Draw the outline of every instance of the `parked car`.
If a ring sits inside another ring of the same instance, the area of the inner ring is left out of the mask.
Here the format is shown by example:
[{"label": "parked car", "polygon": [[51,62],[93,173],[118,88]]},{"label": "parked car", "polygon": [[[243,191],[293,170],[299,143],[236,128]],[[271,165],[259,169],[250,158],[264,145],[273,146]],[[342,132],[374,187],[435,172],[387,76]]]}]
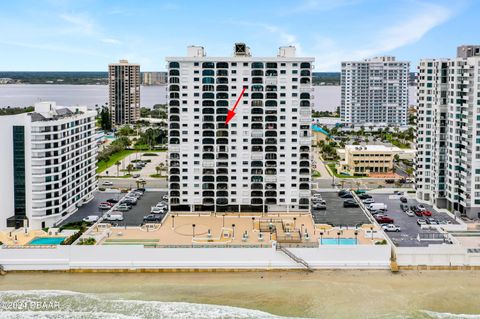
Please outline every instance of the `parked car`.
[{"label": "parked car", "polygon": [[409,206],[407,204],[403,203],[402,204],[401,202],[400,207],[402,210],[402,211],[406,211],[409,210]]},{"label": "parked car", "polygon": [[411,205],[410,208],[413,212],[417,212],[418,211],[418,207],[415,205]]},{"label": "parked car", "polygon": [[365,204],[371,204],[375,202],[374,199],[370,198],[368,198],[361,201]]},{"label": "parked car", "polygon": [[387,209],[387,205],[383,203],[372,203],[367,206],[368,211],[369,210],[382,210],[386,211]]},{"label": "parked car", "polygon": [[423,216],[431,217],[432,215],[433,214],[429,211],[426,210],[422,212]]},{"label": "parked car", "polygon": [[166,212],[166,209],[162,207],[158,207],[154,206],[153,208],[152,206],[150,213],[155,214],[162,214]]},{"label": "parked car", "polygon": [[161,216],[150,214],[151,215],[144,216],[143,221],[145,222],[152,223],[161,222],[163,216]]},{"label": "parked car", "polygon": [[146,182],[145,179],[141,178],[138,178],[136,181],[140,183],[142,183]]},{"label": "parked car", "polygon": [[351,192],[347,190],[341,190],[338,192],[338,196],[341,197],[343,195],[348,194]]},{"label": "parked car", "polygon": [[121,204],[119,205],[118,205],[116,209],[119,211],[128,211],[131,207],[125,204]]},{"label": "parked car", "polygon": [[109,181],[105,181],[101,184],[104,186],[113,186],[113,182]]},{"label": "parked car", "polygon": [[347,200],[346,199],[343,203],[343,207],[359,207],[359,205],[355,200],[351,199]]},{"label": "parked car", "polygon": [[90,215],[82,219],[84,222],[95,223],[97,220],[98,222],[99,216],[94,215]]},{"label": "parked car", "polygon": [[395,180],[393,179],[385,179],[385,183],[390,184],[396,183],[395,182]]},{"label": "parked car", "polygon": [[417,204],[417,209],[421,211],[425,211],[426,209],[424,205],[420,204],[418,206]]},{"label": "parked car", "polygon": [[419,226],[424,225],[428,224],[427,223],[425,219],[419,218],[421,219],[417,219],[417,223]]},{"label": "parked car", "polygon": [[408,215],[407,216],[411,217],[415,216],[415,213],[411,210],[409,209],[404,212]]},{"label": "parked car", "polygon": [[140,176],[140,174],[136,173],[132,174],[132,177],[135,178],[139,178]]},{"label": "parked car", "polygon": [[312,208],[315,210],[326,210],[326,208],[327,208],[325,203],[316,203],[312,205]]},{"label": "parked car", "polygon": [[108,199],[105,201],[111,204],[115,204],[119,202],[117,199],[111,198],[109,199]]},{"label": "parked car", "polygon": [[349,198],[353,198],[353,195],[350,193],[346,193],[342,195],[340,195],[340,198],[344,198],[345,199]]},{"label": "parked car", "polygon": [[357,196],[359,197],[359,198],[363,200],[363,199],[367,199],[372,198],[372,196],[368,194],[362,194]]},{"label": "parked car", "polygon": [[401,228],[400,227],[393,224],[385,224],[387,225],[382,225],[382,229],[387,232],[400,232],[401,230]]},{"label": "parked car", "polygon": [[407,203],[408,201],[406,197],[403,196],[399,198],[402,203]]},{"label": "parked car", "polygon": [[414,214],[419,217],[423,217],[423,213],[421,211],[417,210],[413,212],[415,213]]},{"label": "parked car", "polygon": [[404,192],[400,191],[394,191],[395,196],[396,195],[400,195],[398,196],[404,195]]},{"label": "parked car", "polygon": [[168,200],[168,195],[166,194],[167,195],[163,195],[162,199],[164,200]]},{"label": "parked car", "polygon": [[114,212],[107,214],[107,215],[105,219],[109,221],[121,221],[125,218],[123,218],[123,214],[120,212]]},{"label": "parked car", "polygon": [[385,212],[382,210],[372,210],[374,211],[370,211],[370,213],[372,216],[379,215],[377,214],[383,215]]},{"label": "parked car", "polygon": [[138,192],[144,193],[145,192],[145,188],[138,188],[133,191]]},{"label": "parked car", "polygon": [[100,203],[98,207],[99,209],[104,210],[109,210],[111,207],[112,206],[108,203]]},{"label": "parked car", "polygon": [[124,198],[123,202],[126,203],[130,203],[132,205],[136,205],[137,203],[137,199],[133,197],[128,197]]},{"label": "parked car", "polygon": [[426,221],[427,224],[433,225],[437,225],[439,224],[437,220],[433,218],[427,218]]},{"label": "parked car", "polygon": [[394,223],[394,220],[392,218],[382,215],[376,215],[375,218],[378,223],[383,224],[387,224]]},{"label": "parked car", "polygon": [[318,198],[313,198],[312,201],[313,204],[321,204],[326,205],[326,201],[322,199]]}]

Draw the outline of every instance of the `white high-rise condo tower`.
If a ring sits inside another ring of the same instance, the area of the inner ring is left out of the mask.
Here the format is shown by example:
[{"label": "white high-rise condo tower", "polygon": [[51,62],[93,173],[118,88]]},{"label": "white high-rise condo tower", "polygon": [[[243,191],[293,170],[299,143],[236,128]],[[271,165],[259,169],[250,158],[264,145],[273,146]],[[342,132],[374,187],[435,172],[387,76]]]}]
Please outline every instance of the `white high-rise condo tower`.
[{"label": "white high-rise condo tower", "polygon": [[407,124],[408,94],[409,62],[401,61],[396,61],[395,57],[387,56],[368,59],[361,61],[354,61],[342,62],[341,79],[341,104],[340,109],[341,121],[346,124],[361,125],[389,125],[402,126]]},{"label": "white high-rise condo tower", "polygon": [[128,124],[133,124],[140,118],[140,86],[141,82],[140,73],[140,65],[128,63],[128,60],[120,60],[119,63],[111,64],[109,66],[109,104],[112,126],[118,126]]},{"label": "white high-rise condo tower", "polygon": [[18,228],[26,226],[36,229],[54,226],[56,222],[76,211],[79,206],[93,198],[93,193],[97,187],[96,174],[96,165],[97,147],[95,137],[95,111],[90,111],[85,107],[61,107],[52,102],[36,103],[34,112],[15,115],[0,116],[0,135],[2,139],[0,146],[0,177],[0,192],[2,200],[2,208],[0,212],[0,230],[10,227]]},{"label": "white high-rise condo tower", "polygon": [[460,46],[457,51],[457,57],[452,59],[422,59],[418,68],[418,81],[417,98],[418,108],[416,145],[417,149],[416,168],[416,176],[417,198],[428,202],[438,207],[458,211],[462,214],[474,218],[480,218],[480,46]]},{"label": "white high-rise condo tower", "polygon": [[[312,87],[311,76],[314,58],[295,57],[295,47],[280,47],[277,57],[252,57],[249,49],[244,43],[237,43],[232,57],[206,57],[203,47],[189,46],[187,57],[167,57],[168,66],[169,166],[169,194],[171,211],[235,211],[256,212],[277,211],[309,211],[310,184],[311,174],[310,168]],[[226,116],[245,87],[245,93],[235,111],[235,117],[226,125]]]}]

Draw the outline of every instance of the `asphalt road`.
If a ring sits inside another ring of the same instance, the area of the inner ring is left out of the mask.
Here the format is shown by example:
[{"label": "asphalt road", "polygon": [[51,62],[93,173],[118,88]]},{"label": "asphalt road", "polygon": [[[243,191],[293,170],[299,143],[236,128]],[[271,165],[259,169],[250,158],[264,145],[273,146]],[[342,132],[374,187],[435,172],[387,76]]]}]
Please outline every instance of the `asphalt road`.
[{"label": "asphalt road", "polygon": [[[388,209],[386,215],[394,219],[394,224],[401,227],[401,232],[386,232],[387,234],[398,247],[424,247],[430,244],[439,244],[439,241],[418,241],[417,237],[419,233],[439,233],[435,230],[431,230],[421,229],[417,222],[418,217],[416,215],[412,217],[409,216],[400,209],[400,200],[393,195],[383,194],[371,194],[376,203],[385,203]],[[431,205],[424,205],[426,209],[432,212],[432,218],[439,220],[449,221],[453,223],[457,223],[453,219],[447,214],[435,211]],[[416,199],[408,197],[408,206],[421,204]]]},{"label": "asphalt road", "polygon": [[82,221],[82,219],[90,215],[102,216],[105,211],[98,208],[98,206],[101,202],[105,202],[107,199],[112,198],[118,199],[122,198],[125,194],[117,192],[113,193],[100,192],[96,192],[93,199],[88,203],[80,207],[77,212],[76,212],[63,221],[60,225],[64,225],[73,222]]},{"label": "asphalt road", "polygon": [[312,215],[314,220],[316,224],[329,224],[333,226],[351,226],[349,227],[371,223],[367,217],[360,208],[347,208],[343,207],[343,203],[345,199],[340,198],[336,192],[328,193],[322,192],[321,194],[323,199],[326,201],[327,209],[325,210],[312,210]]}]

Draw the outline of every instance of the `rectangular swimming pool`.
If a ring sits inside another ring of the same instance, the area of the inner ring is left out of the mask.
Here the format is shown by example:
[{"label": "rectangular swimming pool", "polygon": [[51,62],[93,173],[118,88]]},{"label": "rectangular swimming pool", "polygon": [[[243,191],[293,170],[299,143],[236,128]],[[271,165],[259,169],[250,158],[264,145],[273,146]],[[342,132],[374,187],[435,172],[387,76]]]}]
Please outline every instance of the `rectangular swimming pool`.
[{"label": "rectangular swimming pool", "polygon": [[27,244],[28,245],[59,245],[64,241],[66,237],[36,237]]},{"label": "rectangular swimming pool", "polygon": [[357,240],[354,238],[339,238],[341,239],[335,238],[324,238],[321,240],[321,244],[324,245],[355,245],[357,244]]}]

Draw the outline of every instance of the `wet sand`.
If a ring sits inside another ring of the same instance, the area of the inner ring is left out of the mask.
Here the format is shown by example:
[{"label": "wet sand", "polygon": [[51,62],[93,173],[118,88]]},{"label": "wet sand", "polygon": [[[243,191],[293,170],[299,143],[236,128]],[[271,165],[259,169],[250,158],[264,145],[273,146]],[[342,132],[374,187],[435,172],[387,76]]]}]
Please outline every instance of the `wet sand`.
[{"label": "wet sand", "polygon": [[443,313],[468,314],[480,314],[480,273],[473,271],[407,271],[394,274],[388,271],[318,271],[313,273],[297,272],[195,273],[117,273],[94,274],[44,273],[12,273],[0,277],[0,290],[67,290],[86,293],[93,293],[115,298],[149,301],[182,302],[223,305],[259,310],[282,316],[326,318],[386,318],[397,317],[424,318],[424,310]]}]

